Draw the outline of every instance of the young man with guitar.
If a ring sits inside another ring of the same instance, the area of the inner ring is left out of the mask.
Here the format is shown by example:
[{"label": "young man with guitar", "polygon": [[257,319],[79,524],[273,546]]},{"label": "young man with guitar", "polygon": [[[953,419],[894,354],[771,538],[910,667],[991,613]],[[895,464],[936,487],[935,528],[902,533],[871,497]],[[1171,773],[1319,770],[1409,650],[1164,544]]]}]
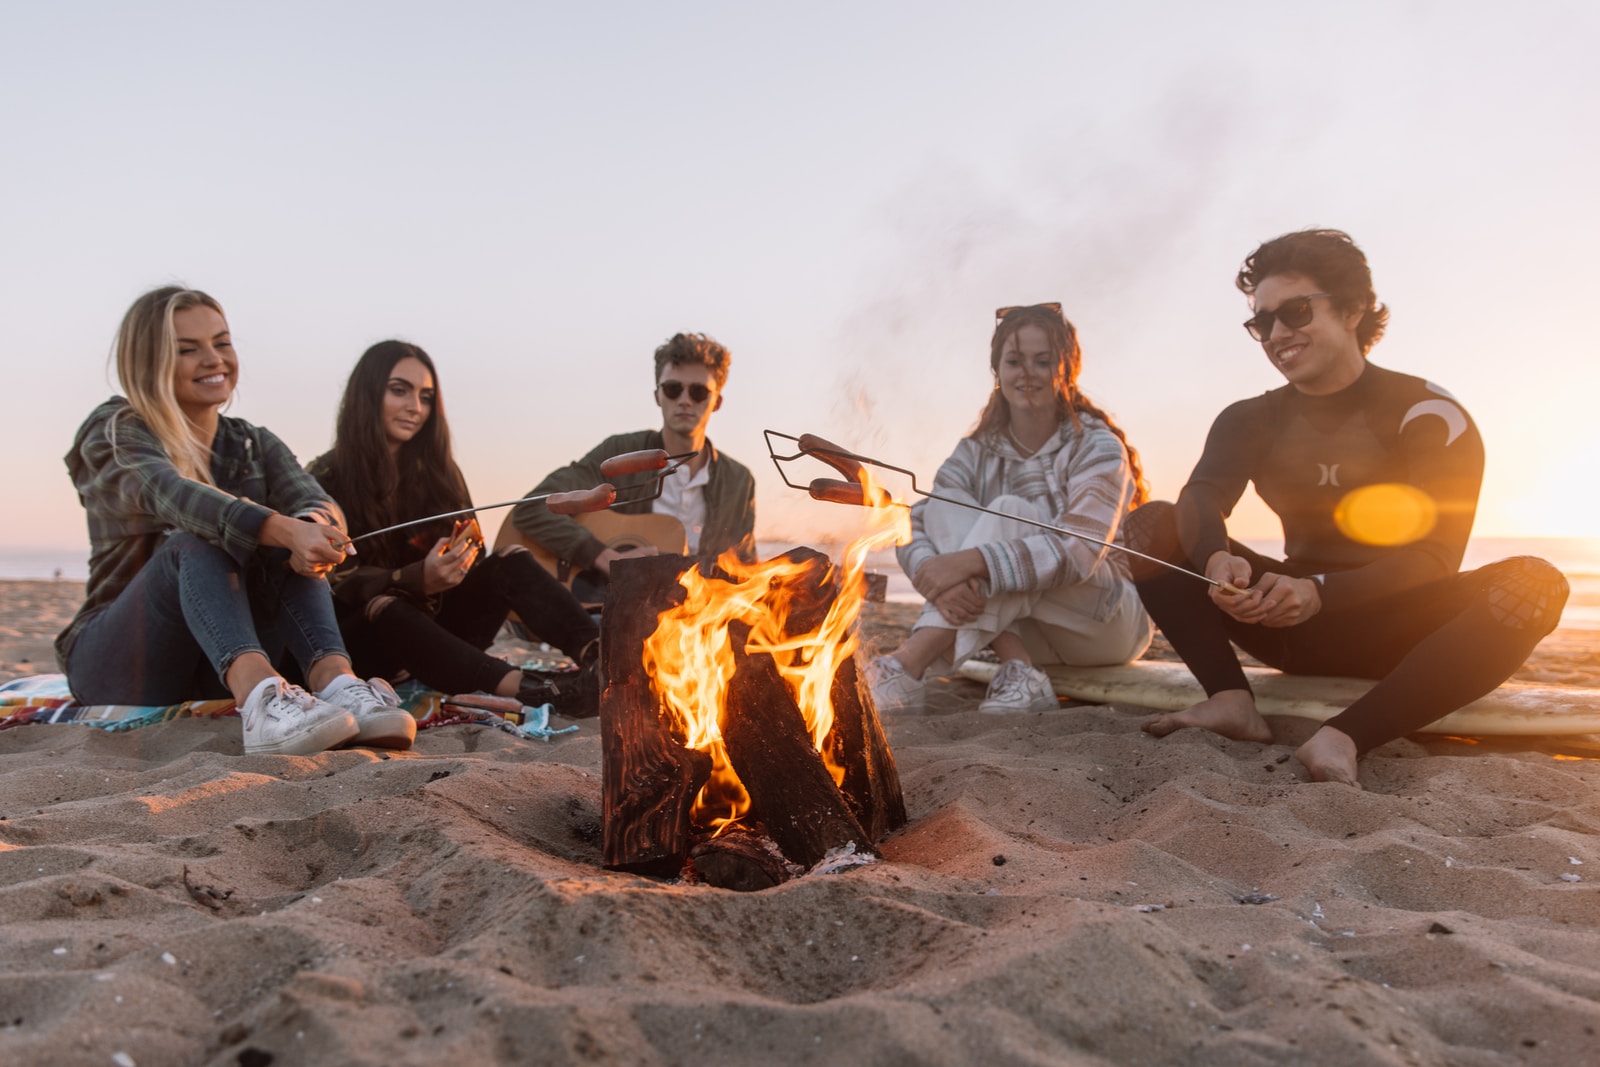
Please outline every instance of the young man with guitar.
[{"label": "young man with guitar", "polygon": [[[518,504],[502,527],[496,545],[524,544],[563,581],[571,581],[574,593],[585,603],[601,602],[612,564],[619,559],[674,551],[710,560],[731,549],[747,560],[754,555],[754,481],[749,469],[716,449],[705,436],[709,419],[721,406],[730,363],[728,350],[706,335],[678,333],[655,351],[655,400],[662,412],[662,428],[610,436],[584,456],[546,476],[528,495],[584,490],[611,479],[622,502],[610,510],[576,517],[554,514],[541,501]],[[612,456],[659,448],[674,456],[695,452],[694,457],[663,481],[660,496],[649,500],[654,471],[606,479],[600,465]]]}]

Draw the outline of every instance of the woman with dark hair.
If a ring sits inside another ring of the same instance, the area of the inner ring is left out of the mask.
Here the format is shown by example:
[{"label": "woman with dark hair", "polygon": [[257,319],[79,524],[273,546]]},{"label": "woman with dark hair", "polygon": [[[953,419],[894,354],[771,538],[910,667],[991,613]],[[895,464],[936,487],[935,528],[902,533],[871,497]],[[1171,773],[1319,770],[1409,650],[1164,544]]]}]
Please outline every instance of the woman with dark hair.
[{"label": "woman with dark hair", "polygon": [[[957,664],[982,647],[992,647],[1002,664],[978,710],[995,713],[1043,710],[1058,706],[1048,678],[1036,664],[1102,665],[1128,662],[1147,647],[1152,630],[1119,554],[1096,544],[941,501],[924,499],[912,508],[912,540],[898,551],[899,563],[928,603],[908,640],[894,651],[871,662],[866,673],[879,708],[920,707],[923,697],[922,673],[933,664],[950,658]],[[975,427],[936,474],[935,488],[941,495],[1078,531],[1102,541],[1113,541],[1123,514],[1146,495],[1137,455],[1113,421],[1077,389],[1082,356],[1075,331],[1055,303],[999,310],[989,360],[996,385]]]},{"label": "woman with dark hair", "polygon": [[[231,691],[242,719],[245,753],[308,755],[345,743],[404,748],[415,738],[415,723],[383,681],[365,682],[354,676],[340,637],[324,575],[346,557],[337,509],[276,435],[221,413],[235,394],[239,363],[221,306],[206,293],[167,286],[144,294],[126,312],[114,344],[119,379],[126,395],[101,403],[80,428],[66,462],[87,513],[92,552],[85,602],[55,646],[75,698],[85,703],[159,705]],[[285,650],[295,656],[315,695],[281,678],[275,668]]]},{"label": "woman with dark hair", "polygon": [[[332,574],[340,624],[355,661],[368,671],[393,679],[407,672],[428,686],[448,693],[478,691],[518,697],[525,705],[552,703],[558,712],[572,717],[597,713],[597,626],[584,608],[520,546],[480,558],[481,541],[452,537],[454,522],[446,519],[362,540],[359,557]],[[393,525],[472,506],[466,485],[453,456],[438,374],[432,359],[418,346],[391,339],[369,347],[352,371],[338,413],[334,448],[308,465],[310,471],[344,509],[352,538]],[[572,676],[523,671],[484,652],[512,610],[529,629],[579,662],[580,672]]]}]

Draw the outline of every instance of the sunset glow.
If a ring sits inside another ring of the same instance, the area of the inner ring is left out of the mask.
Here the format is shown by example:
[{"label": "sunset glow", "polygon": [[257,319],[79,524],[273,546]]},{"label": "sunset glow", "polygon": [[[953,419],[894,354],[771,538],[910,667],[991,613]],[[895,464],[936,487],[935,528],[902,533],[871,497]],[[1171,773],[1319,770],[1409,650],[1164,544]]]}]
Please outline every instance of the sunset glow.
[{"label": "sunset glow", "polygon": [[[988,21],[958,6],[844,8],[596,12],[489,4],[473,19],[359,3],[319,12],[314,36],[293,12],[156,6],[97,6],[91,18],[41,4],[8,11],[0,38],[0,92],[13,103],[11,140],[27,149],[7,175],[0,348],[11,354],[12,434],[30,446],[3,483],[19,520],[0,532],[0,556],[86,573],[83,512],[60,463],[84,414],[113,390],[104,359],[118,316],[139,291],[177,278],[215,294],[228,312],[242,365],[234,414],[272,429],[304,460],[329,447],[339,391],[359,352],[385,336],[421,343],[437,361],[458,457],[476,500],[510,500],[608,434],[653,425],[650,351],[678,329],[706,330],[734,353],[730,380],[709,434],[719,449],[757,468],[764,427],[803,425],[932,476],[988,396],[992,308],[1034,300],[1061,300],[1084,342],[1083,386],[1140,449],[1155,497],[1172,499],[1189,474],[1218,411],[1283,382],[1239,325],[1249,310],[1232,279],[1242,257],[1264,237],[1313,224],[1346,228],[1367,250],[1391,321],[1371,360],[1440,383],[1473,415],[1488,452],[1475,536],[1600,536],[1600,436],[1592,428],[1600,365],[1583,295],[1599,289],[1600,206],[1589,187],[1600,160],[1593,129],[1600,70],[1584,48],[1600,29],[1600,9],[1460,5],[1275,11],[1272,18],[1231,18],[1202,4],[1095,10],[1028,4]],[[758,538],[799,543],[848,534],[851,520],[757,472]],[[1247,499],[1234,518],[1239,536],[1274,537],[1277,524]],[[158,115],[208,135],[181,152],[150,131]],[[225,154],[200,180],[194,158]],[[152,56],[183,54],[185,75]]]}]

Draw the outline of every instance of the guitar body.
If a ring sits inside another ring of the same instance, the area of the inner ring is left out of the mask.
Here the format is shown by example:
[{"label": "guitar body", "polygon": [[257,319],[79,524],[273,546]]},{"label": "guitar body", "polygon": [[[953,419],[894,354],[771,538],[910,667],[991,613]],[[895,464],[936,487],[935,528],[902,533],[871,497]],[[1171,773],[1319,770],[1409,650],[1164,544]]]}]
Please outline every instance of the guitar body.
[{"label": "guitar body", "polygon": [[[684,554],[688,548],[683,524],[673,516],[662,514],[623,514],[611,511],[601,511],[572,516],[575,520],[609,548],[625,551],[651,544],[662,554]],[[542,546],[530,541],[508,517],[502,523],[493,548],[497,551],[516,544],[526,547],[542,567],[569,588],[578,571],[574,570],[570,561],[560,560]]]}]

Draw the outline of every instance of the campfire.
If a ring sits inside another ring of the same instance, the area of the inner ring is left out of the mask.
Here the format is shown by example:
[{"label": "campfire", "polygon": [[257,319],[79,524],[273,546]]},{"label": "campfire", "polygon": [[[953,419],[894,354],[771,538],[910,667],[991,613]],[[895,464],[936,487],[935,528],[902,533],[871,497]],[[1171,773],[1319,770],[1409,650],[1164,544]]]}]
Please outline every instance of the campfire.
[{"label": "campfire", "polygon": [[869,692],[858,679],[856,622],[864,599],[866,555],[903,537],[904,511],[884,507],[873,513],[873,530],[849,545],[838,563],[811,549],[797,549],[772,560],[747,564],[728,554],[709,570],[678,556],[619,560],[612,570],[612,602],[627,607],[606,613],[601,627],[604,863],[609,867],[656,874],[688,874],[728,888],[762,889],[830,860],[874,855],[876,842],[906,821],[897,773]]}]

